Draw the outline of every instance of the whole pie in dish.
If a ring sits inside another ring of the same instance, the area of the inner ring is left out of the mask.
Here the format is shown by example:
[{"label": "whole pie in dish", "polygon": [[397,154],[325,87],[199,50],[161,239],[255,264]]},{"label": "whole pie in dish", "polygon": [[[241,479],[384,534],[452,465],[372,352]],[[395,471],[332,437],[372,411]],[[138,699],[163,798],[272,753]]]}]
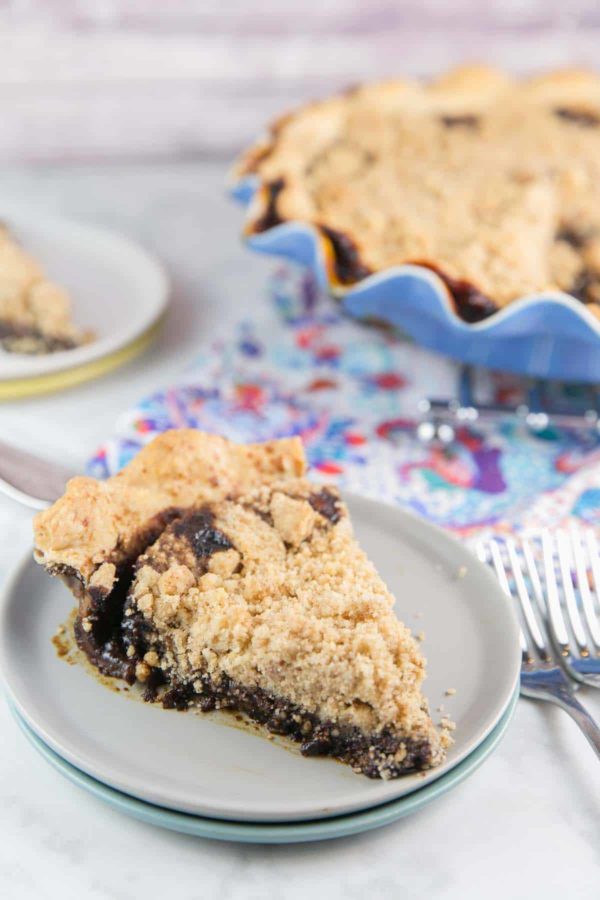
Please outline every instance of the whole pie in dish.
[{"label": "whole pie in dish", "polygon": [[287,221],[310,223],[319,233],[332,289],[345,290],[371,274],[407,263],[425,266],[439,275],[448,289],[458,315],[468,323],[482,320],[518,298],[548,290],[567,292],[600,317],[600,77],[590,72],[567,69],[525,81],[515,81],[502,72],[484,67],[464,67],[428,84],[399,81],[357,87],[339,96],[313,103],[275,122],[267,138],[250,149],[235,168],[237,177],[256,175],[260,184],[251,207],[246,231],[251,234],[267,230]]},{"label": "whole pie in dish", "polygon": [[62,576],[80,600],[75,632],[80,646],[101,673],[143,683],[146,698],[179,709],[232,709],[241,711],[267,730],[299,741],[304,755],[331,755],[370,777],[388,778],[441,763],[447,741],[433,726],[421,689],[426,667],[417,643],[392,611],[393,598],[353,536],[347,510],[335,489],[308,482],[300,440],[286,439],[258,445],[237,446],[217,436],[184,430],[169,432],[153,441],[119,474],[103,483],[84,477],[71,480],[63,497],[35,519],[35,557],[50,573]]},{"label": "whole pie in dish", "polygon": [[38,263],[18,244],[5,227],[0,226],[0,344],[6,351],[27,354],[42,354],[71,349],[90,340],[91,335],[78,329],[71,320],[71,299],[64,290],[46,278]]}]

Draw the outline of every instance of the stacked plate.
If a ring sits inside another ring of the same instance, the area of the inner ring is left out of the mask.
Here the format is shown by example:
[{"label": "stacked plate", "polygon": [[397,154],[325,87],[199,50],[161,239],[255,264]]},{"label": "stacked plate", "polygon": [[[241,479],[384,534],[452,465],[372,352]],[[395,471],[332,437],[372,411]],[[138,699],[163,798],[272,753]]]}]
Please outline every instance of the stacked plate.
[{"label": "stacked plate", "polygon": [[329,759],[304,759],[295,748],[279,740],[267,741],[226,714],[183,714],[142,703],[122,686],[102,684],[84,665],[67,666],[50,639],[67,619],[73,600],[61,583],[50,579],[28,557],[19,565],[5,587],[0,610],[0,658],[7,691],[18,723],[27,739],[61,774],[121,811],[146,822],[190,834],[217,839],[264,843],[283,843],[339,837],[384,825],[418,810],[468,777],[497,746],[509,723],[516,700],[520,658],[517,626],[513,611],[491,575],[465,548],[437,529],[392,506],[347,495],[358,538],[398,599],[398,616],[424,637],[428,666],[426,690],[435,722],[446,715],[456,724],[455,741],[442,767],[388,782],[370,780]]}]

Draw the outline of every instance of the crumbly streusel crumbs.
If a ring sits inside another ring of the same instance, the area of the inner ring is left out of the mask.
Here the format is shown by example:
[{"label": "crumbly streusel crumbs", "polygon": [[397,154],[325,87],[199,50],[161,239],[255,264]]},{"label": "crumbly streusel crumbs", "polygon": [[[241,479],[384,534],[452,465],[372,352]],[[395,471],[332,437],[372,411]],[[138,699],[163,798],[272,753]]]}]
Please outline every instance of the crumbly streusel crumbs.
[{"label": "crumbly streusel crumbs", "polygon": [[447,750],[452,746],[453,742],[453,738],[449,735],[447,731],[442,730],[440,734],[440,745],[443,751]]},{"label": "crumbly streusel crumbs", "polygon": [[55,350],[69,349],[89,341],[92,335],[77,328],[71,318],[71,300],[67,292],[47,279],[36,261],[18,244],[5,227],[0,227],[0,339],[4,349],[14,352],[33,354],[49,353]]},{"label": "crumbly streusel crumbs", "polygon": [[[179,526],[180,538],[171,526],[144,555],[145,563],[132,587],[132,600],[145,614],[149,610],[163,650],[163,664],[174,669],[183,682],[201,671],[217,679],[225,675],[241,685],[257,685],[325,718],[375,731],[388,725],[425,736],[439,746],[419,689],[424,675],[424,662],[413,637],[392,611],[393,598],[353,537],[346,509],[338,498],[340,516],[335,525],[311,508],[309,501],[316,487],[304,480],[291,480],[245,494],[242,505],[229,500],[209,505],[212,527],[226,536],[235,550],[214,551],[208,558],[200,556],[181,582],[179,558],[187,556],[185,528]],[[217,574],[219,557],[229,556],[226,580]],[[157,578],[148,576],[156,558],[161,573]],[[186,587],[176,594],[171,592],[172,578]]]},{"label": "crumbly streusel crumbs", "polygon": [[259,444],[237,445],[219,436],[188,429],[167,431],[153,440],[118,474],[103,482],[87,477],[76,477],[68,483],[65,495],[48,509],[37,514],[34,520],[35,560],[51,569],[65,567],[76,570],[87,587],[94,576],[101,577],[103,587],[109,582],[108,573],[123,560],[144,549],[146,535],[157,529],[160,534],[160,517],[171,510],[188,508],[229,495],[234,496],[261,483],[303,475],[306,465],[302,444],[298,438],[283,439]]},{"label": "crumbly streusel crumbs", "polygon": [[151,670],[148,664],[144,662],[138,662],[135,669],[136,677],[142,683],[146,681],[150,675]]}]

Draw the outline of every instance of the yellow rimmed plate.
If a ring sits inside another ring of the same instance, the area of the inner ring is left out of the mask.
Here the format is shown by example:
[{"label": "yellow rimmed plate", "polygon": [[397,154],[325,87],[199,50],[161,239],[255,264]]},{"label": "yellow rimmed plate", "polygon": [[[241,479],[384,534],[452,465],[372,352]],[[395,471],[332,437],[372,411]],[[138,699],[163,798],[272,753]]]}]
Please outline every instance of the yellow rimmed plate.
[{"label": "yellow rimmed plate", "polygon": [[158,335],[163,321],[162,319],[130,344],[107,356],[78,366],[54,373],[30,378],[13,379],[0,383],[0,401],[8,401],[58,391],[75,386],[86,381],[98,378],[120,367],[140,355],[151,345]]},{"label": "yellow rimmed plate", "polygon": [[40,356],[0,352],[0,401],[59,390],[102,375],[123,364],[142,352],[155,337],[168,302],[169,282],[163,266],[135,242],[117,233],[91,225],[72,222],[59,217],[30,210],[0,207],[0,218],[27,250],[39,261],[49,277],[67,289],[72,298],[74,319],[77,325],[94,333],[96,338],[88,344],[74,349]]}]

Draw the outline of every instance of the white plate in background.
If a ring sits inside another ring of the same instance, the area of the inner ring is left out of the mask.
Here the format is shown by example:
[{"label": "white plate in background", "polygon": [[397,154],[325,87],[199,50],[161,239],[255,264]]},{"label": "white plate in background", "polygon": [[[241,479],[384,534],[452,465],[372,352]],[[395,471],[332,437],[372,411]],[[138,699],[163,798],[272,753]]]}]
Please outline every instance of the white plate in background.
[{"label": "white plate in background", "polygon": [[0,219],[27,251],[40,263],[48,278],[66,289],[71,296],[73,319],[77,326],[94,331],[95,339],[85,346],[40,356],[10,353],[0,349],[0,381],[45,376],[90,363],[114,353],[130,344],[150,329],[164,313],[168,299],[169,283],[165,270],[159,262],[133,241],[115,232],[86,224],[72,222],[57,216],[24,209],[0,207]]}]

